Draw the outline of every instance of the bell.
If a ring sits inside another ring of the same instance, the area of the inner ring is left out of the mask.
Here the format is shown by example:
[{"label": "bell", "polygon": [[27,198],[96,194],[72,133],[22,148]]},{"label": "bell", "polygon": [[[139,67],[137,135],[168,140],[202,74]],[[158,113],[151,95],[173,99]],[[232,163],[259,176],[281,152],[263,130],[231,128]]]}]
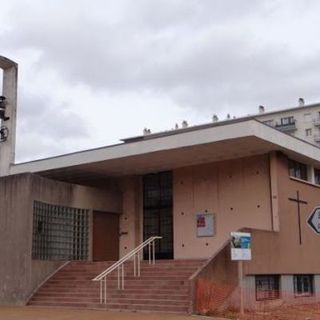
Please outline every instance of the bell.
[{"label": "bell", "polygon": [[0,96],[0,120],[6,121],[10,119],[9,117],[5,116],[6,102],[6,98],[4,96]]},{"label": "bell", "polygon": [[4,96],[0,96],[0,107],[1,109],[5,109],[6,105],[6,98]]}]

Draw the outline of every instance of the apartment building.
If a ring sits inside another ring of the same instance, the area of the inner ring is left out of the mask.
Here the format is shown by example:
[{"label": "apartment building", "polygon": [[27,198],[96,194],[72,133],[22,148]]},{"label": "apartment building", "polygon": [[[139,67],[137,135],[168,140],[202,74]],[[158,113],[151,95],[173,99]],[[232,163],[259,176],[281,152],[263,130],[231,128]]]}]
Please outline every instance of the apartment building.
[{"label": "apartment building", "polygon": [[310,143],[315,145],[320,146],[320,103],[305,105],[304,101],[301,97],[299,100],[299,106],[297,107],[271,112],[266,112],[263,106],[259,106],[259,114],[255,117],[264,123],[281,131],[305,140]]}]

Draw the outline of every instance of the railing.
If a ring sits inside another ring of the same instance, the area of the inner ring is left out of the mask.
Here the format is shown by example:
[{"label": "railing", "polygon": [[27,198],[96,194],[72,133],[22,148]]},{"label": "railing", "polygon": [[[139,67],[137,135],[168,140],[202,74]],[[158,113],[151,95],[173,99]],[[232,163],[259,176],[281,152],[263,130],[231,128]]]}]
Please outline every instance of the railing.
[{"label": "railing", "polygon": [[155,264],[155,241],[163,238],[159,236],[154,236],[149,238],[119,260],[97,276],[92,281],[100,281],[100,303],[106,304],[107,300],[107,276],[112,272],[117,269],[118,275],[117,279],[118,289],[123,291],[124,287],[124,263],[132,258],[133,258],[134,274],[135,277],[139,277],[141,272],[140,267],[141,257],[141,253],[146,246],[148,246],[148,256],[149,264]]},{"label": "railing", "polygon": [[296,124],[296,120],[291,120],[290,122],[286,123],[276,123],[275,128],[282,131],[293,131],[297,130]]}]

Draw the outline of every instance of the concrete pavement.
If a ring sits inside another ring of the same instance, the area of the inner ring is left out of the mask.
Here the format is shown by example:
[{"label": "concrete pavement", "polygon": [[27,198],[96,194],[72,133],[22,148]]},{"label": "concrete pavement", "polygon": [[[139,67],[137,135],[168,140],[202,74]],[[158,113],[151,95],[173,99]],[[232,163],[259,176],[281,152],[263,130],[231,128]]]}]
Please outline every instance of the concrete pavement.
[{"label": "concrete pavement", "polygon": [[95,310],[77,310],[54,308],[24,307],[0,306],[0,319],[3,320],[194,320],[209,319],[208,317],[196,316],[180,315],[157,313],[142,313],[114,312]]}]

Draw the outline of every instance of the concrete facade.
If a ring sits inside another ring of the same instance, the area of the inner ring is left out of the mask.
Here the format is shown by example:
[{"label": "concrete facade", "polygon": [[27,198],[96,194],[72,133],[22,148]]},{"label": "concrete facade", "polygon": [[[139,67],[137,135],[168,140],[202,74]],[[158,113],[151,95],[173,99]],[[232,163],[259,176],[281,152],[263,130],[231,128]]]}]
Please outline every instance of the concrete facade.
[{"label": "concrete facade", "polygon": [[3,259],[0,265],[1,284],[0,293],[0,302],[3,304],[24,304],[36,288],[53,272],[65,262],[61,261],[32,260],[33,201],[36,200],[52,204],[57,204],[65,206],[110,212],[121,213],[121,196],[109,190],[100,190],[88,187],[68,184],[61,182],[54,181],[30,174],[23,174],[1,178],[0,182],[0,255]]},{"label": "concrete facade", "polygon": [[[89,210],[89,261],[93,260],[94,212],[113,214],[120,222],[107,229],[114,231],[119,240],[117,256],[123,257],[144,240],[144,198],[143,179],[145,175],[168,171],[172,172],[172,203],[173,259],[203,259],[207,262],[189,279],[190,293],[194,295],[194,312],[208,312],[221,307],[239,307],[238,262],[231,261],[229,244],[230,232],[244,230],[252,234],[252,260],[244,263],[245,289],[245,307],[249,309],[262,309],[283,303],[312,302],[320,300],[320,257],[319,252],[320,236],[307,224],[307,220],[314,208],[320,206],[320,185],[315,183],[315,169],[320,169],[320,151],[313,143],[317,141],[309,135],[305,137],[306,129],[312,129],[311,134],[319,134],[319,105],[301,107],[278,113],[273,113],[193,127],[126,139],[121,144],[14,165],[17,65],[0,56],[0,66],[4,71],[4,93],[8,98],[8,125],[10,136],[0,146],[0,255],[2,259],[0,266],[0,304],[24,304],[43,281],[67,261],[32,259],[33,237],[34,200],[52,205]],[[256,277],[260,275],[278,275],[280,279],[281,298],[273,300],[256,301]],[[312,296],[297,299],[294,295],[293,276],[303,274],[313,275],[315,292]],[[197,236],[197,213],[213,213],[213,236]],[[289,176],[288,163],[289,159],[300,162],[308,168],[308,178],[304,180]],[[312,144],[274,129],[270,121],[276,126],[281,118],[297,117],[291,124],[291,133],[307,140]],[[297,203],[290,200],[299,194],[304,202],[298,210]],[[115,244],[106,242],[106,248]],[[269,121],[267,126],[263,121]]]},{"label": "concrete facade", "polygon": [[6,140],[1,142],[0,163],[0,176],[4,176],[9,174],[10,166],[14,164],[15,160],[16,125],[17,99],[17,87],[18,67],[16,63],[4,57],[0,56],[0,67],[3,71],[2,91],[2,95],[6,98],[5,109],[5,116],[9,118],[9,119],[5,121],[0,119],[0,130],[5,129],[7,133]]},{"label": "concrete facade", "polygon": [[[282,131],[295,136],[315,145],[320,146],[320,104],[315,104],[311,105],[305,105],[300,107],[282,110],[274,112],[262,113],[255,116],[258,120],[263,122]],[[289,118],[292,117],[291,123],[285,125],[286,118]]]}]

